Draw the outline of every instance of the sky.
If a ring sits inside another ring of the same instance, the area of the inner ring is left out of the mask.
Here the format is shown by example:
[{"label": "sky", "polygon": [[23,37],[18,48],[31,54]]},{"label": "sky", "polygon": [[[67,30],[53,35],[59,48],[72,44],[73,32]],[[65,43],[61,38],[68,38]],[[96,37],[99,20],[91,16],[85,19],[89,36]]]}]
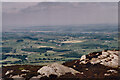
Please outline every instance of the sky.
[{"label": "sky", "polygon": [[75,25],[92,24],[117,24],[118,20],[118,9],[117,2],[81,2],[3,2],[2,5],[2,21],[3,29],[6,29],[18,27],[24,27],[39,26],[48,25],[46,26],[64,25]]},{"label": "sky", "polygon": [[55,1],[60,2],[119,2],[119,0],[0,0],[3,2],[57,2]]}]

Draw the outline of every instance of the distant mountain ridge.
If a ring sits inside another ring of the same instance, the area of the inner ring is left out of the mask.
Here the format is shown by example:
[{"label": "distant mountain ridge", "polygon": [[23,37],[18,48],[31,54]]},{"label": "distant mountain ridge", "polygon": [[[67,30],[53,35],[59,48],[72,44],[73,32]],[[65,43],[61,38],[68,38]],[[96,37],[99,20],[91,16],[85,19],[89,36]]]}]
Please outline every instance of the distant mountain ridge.
[{"label": "distant mountain ridge", "polygon": [[24,27],[13,29],[11,30],[13,31],[17,31],[15,32],[20,31],[29,31],[27,32],[34,31],[49,31],[53,32],[51,31],[56,32],[65,32],[63,33],[68,32],[68,33],[71,32],[75,33],[84,32],[117,32],[118,30],[118,26],[117,25],[109,24],[90,24],[88,25],[66,25],[62,26],[64,25],[58,26],[36,26],[28,27]]}]

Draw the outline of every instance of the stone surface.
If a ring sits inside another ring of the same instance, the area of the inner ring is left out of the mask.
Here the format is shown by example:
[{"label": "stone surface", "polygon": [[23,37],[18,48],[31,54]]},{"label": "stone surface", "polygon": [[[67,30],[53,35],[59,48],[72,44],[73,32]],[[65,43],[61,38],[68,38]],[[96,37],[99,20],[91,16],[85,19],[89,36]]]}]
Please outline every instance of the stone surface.
[{"label": "stone surface", "polygon": [[[118,51],[111,51],[109,50],[105,52],[103,51],[101,55],[97,55],[99,54],[97,53],[92,56],[91,55],[93,54],[88,54],[86,58],[86,55],[83,55],[80,60],[80,64],[87,64],[89,62],[92,64],[98,64],[98,63],[103,65],[106,66],[116,68],[118,67]],[[89,60],[89,58],[90,58],[90,59]]]},{"label": "stone surface", "polygon": [[67,73],[70,73],[74,75],[74,74],[79,73],[79,72],[73,69],[62,65],[57,63],[56,63],[42,67],[39,71],[38,69],[38,73],[42,75],[43,76],[47,76],[48,77],[52,74],[59,76],[63,75]]},{"label": "stone surface", "polygon": [[25,80],[25,78],[24,78],[19,75],[14,75],[16,76],[12,76],[13,80]]},{"label": "stone surface", "polygon": [[4,74],[7,75],[13,72],[13,70],[9,70]]},{"label": "stone surface", "polygon": [[33,76],[35,77],[30,78],[30,80],[41,80],[39,79],[43,76],[39,75],[37,76]]},{"label": "stone surface", "polygon": [[86,55],[84,55],[79,59],[81,60],[85,60],[86,59]]}]

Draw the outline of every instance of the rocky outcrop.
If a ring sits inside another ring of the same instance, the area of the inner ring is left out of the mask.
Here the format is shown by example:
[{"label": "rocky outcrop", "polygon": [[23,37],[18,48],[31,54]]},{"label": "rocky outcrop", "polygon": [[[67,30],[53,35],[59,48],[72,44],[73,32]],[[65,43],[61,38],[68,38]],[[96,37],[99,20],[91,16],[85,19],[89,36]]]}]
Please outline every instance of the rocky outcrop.
[{"label": "rocky outcrop", "polygon": [[98,64],[98,63],[103,65],[106,66],[116,68],[118,67],[118,56],[119,58],[118,52],[120,51],[112,51],[108,50],[108,51],[97,52],[95,53],[91,53],[87,55],[83,55],[80,60],[80,64],[85,64],[90,63],[94,65],[94,64]]},{"label": "rocky outcrop", "polygon": [[75,75],[76,73],[80,73],[79,72],[73,69],[60,64],[56,63],[52,64],[49,65],[45,66],[44,66],[39,70],[38,71],[38,72],[40,75],[49,77],[50,75],[54,75],[53,74],[58,76],[58,77],[67,73],[69,73]]},{"label": "rocky outcrop", "polygon": [[13,70],[8,70],[5,74],[5,75],[9,75],[9,74],[13,73]]},{"label": "rocky outcrop", "polygon": [[12,79],[15,80],[25,80],[25,78],[20,76],[21,75],[19,75],[12,76]]},{"label": "rocky outcrop", "polygon": [[114,51],[106,50],[108,51],[95,52],[87,54],[89,55],[84,55],[78,60],[76,60],[68,62],[63,63],[63,65],[70,67],[82,73],[83,73],[83,75],[90,78],[94,77],[95,78],[99,78],[112,77],[116,77],[116,76],[118,77],[120,71],[119,64],[119,60],[118,62],[119,58],[119,53],[120,51]]}]

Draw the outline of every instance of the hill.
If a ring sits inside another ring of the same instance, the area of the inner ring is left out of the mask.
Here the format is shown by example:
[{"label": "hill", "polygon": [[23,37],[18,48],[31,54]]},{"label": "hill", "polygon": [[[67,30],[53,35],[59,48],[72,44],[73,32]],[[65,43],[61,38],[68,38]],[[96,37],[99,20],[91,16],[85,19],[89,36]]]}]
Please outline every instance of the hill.
[{"label": "hill", "polygon": [[52,79],[57,80],[77,80],[86,79],[86,80],[90,79],[94,80],[99,79],[104,80],[102,79],[111,80],[118,80],[120,76],[120,66],[118,61],[119,51],[117,50],[112,51],[110,50],[105,50],[105,51],[89,53],[88,55],[83,55],[79,60],[69,61],[71,62],[66,62],[62,64],[55,63],[47,65],[47,66],[23,65],[19,65],[9,66],[3,67],[3,78],[6,80],[12,79],[15,80],[19,78],[19,79],[26,80],[54,80]]}]

